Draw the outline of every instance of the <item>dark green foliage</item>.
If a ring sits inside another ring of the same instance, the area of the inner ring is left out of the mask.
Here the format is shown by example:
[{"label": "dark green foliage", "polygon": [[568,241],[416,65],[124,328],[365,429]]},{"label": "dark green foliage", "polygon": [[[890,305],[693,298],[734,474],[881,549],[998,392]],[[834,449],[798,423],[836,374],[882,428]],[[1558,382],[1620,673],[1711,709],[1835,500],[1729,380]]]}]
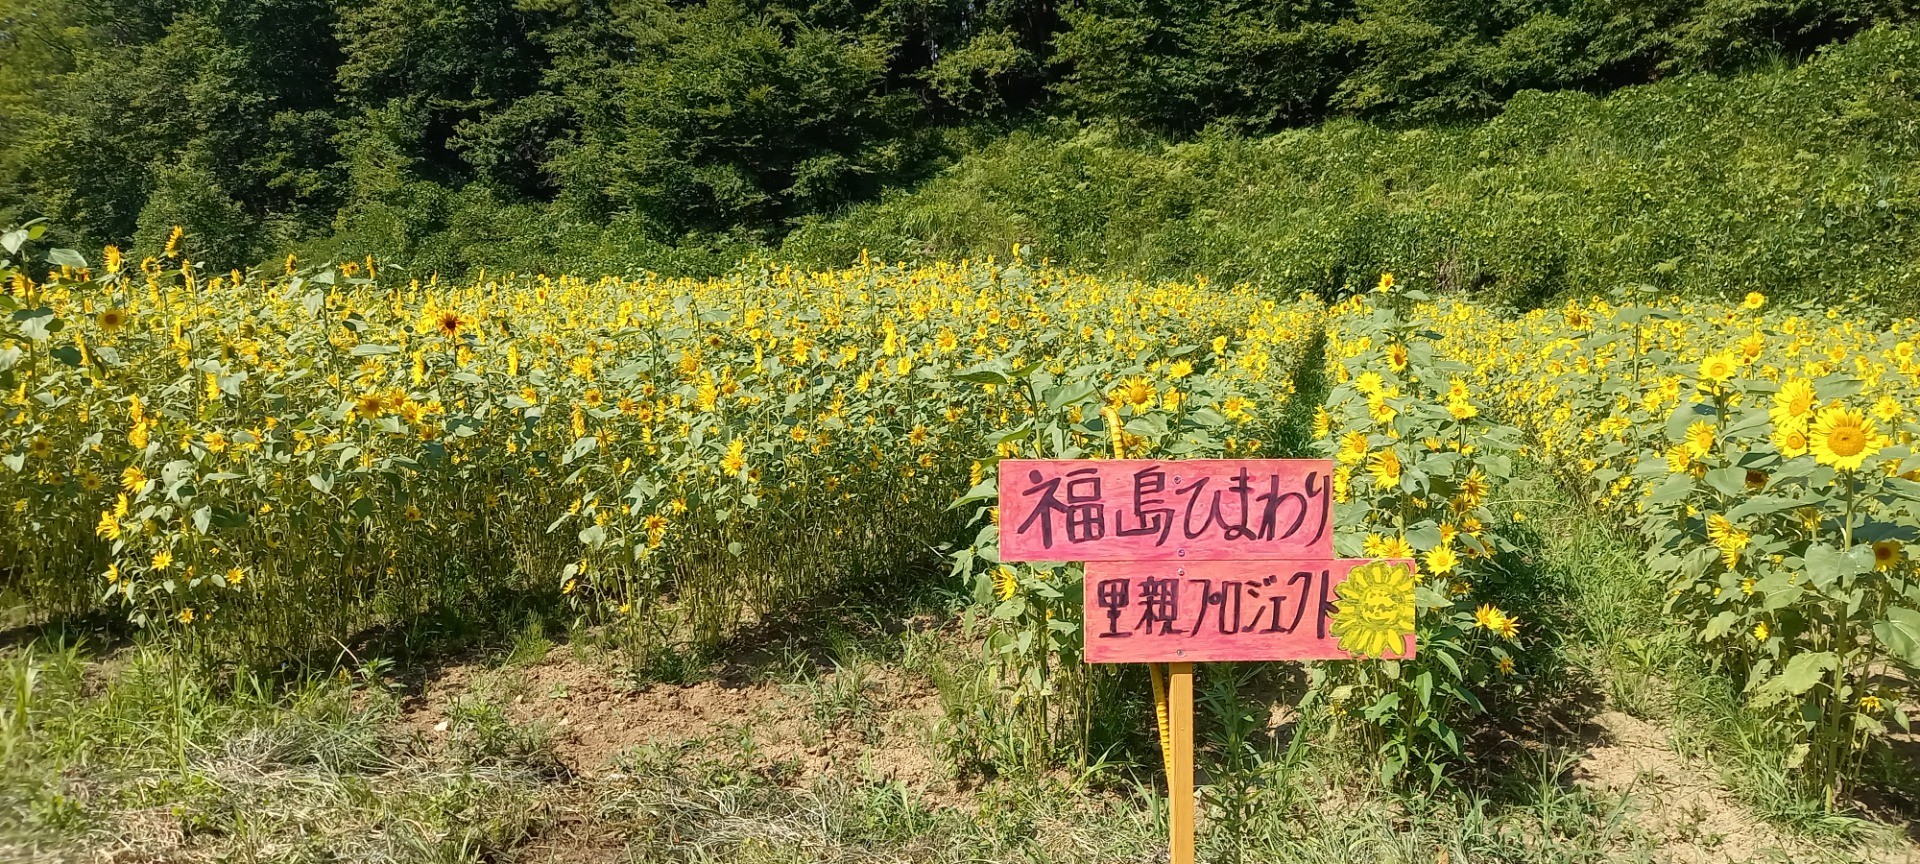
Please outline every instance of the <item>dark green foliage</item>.
[{"label": "dark green foliage", "polygon": [[909,164],[917,104],[910,94],[887,92],[885,67],[893,46],[878,40],[774,19],[731,0],[676,9],[664,2],[638,3],[615,24],[629,52],[624,63],[608,66],[570,88],[564,98],[579,130],[561,143],[553,166],[569,202],[588,214],[641,213],[674,231],[777,225],[797,213],[818,211],[868,191]]},{"label": "dark green foliage", "polygon": [[1338,83],[1353,70],[1356,45],[1333,26],[1352,9],[1344,0],[1299,0],[1282,4],[1257,0],[1087,0],[1067,10],[1068,28],[1058,38],[1059,59],[1068,72],[1058,88],[1069,104],[1084,113],[1166,130],[1192,131],[1211,123],[1258,129],[1313,120],[1323,115]]},{"label": "dark green foliage", "polygon": [[[332,73],[339,58],[331,40],[331,11],[325,0],[259,0],[247,3],[153,3],[113,0],[71,6],[48,3],[42,14],[59,19],[64,69],[42,77],[32,115],[13,114],[0,124],[23,128],[21,138],[0,143],[0,148],[28,153],[0,208],[48,215],[89,242],[125,242],[137,233],[152,234],[148,221],[180,215],[213,220],[194,226],[224,258],[246,260],[291,237],[323,228],[338,205],[339,174],[335,166]],[[12,66],[15,56],[0,54],[0,66]]]},{"label": "dark green foliage", "polygon": [[338,32],[345,58],[334,73],[347,117],[379,112],[397,121],[385,125],[401,152],[411,159],[415,176],[453,185],[479,179],[523,196],[534,197],[549,191],[541,169],[544,144],[553,131],[536,102],[521,108],[520,101],[539,94],[548,58],[539,35],[552,28],[553,16],[525,10],[510,0],[355,0],[341,5]]},{"label": "dark green foliage", "polygon": [[[1341,117],[1434,125],[1439,140],[1455,141],[1446,124],[1486,119],[1529,91],[1604,91],[1693,72],[1735,76],[1801,58],[1878,22],[1904,22],[1913,12],[1906,0],[1578,0],[1384,3],[1362,0],[833,0],[0,0],[0,215],[12,222],[47,215],[76,248],[151,239],[183,223],[208,261],[221,266],[274,257],[287,248],[365,250],[410,257],[436,268],[473,267],[497,255],[529,265],[583,246],[644,256],[632,265],[679,266],[673,247],[722,248],[777,239],[796,224],[923,178],[951,154],[950,141],[1067,115],[1142,135],[1264,134]],[[1203,175],[1114,180],[1152,190],[1125,219],[1145,232],[1115,240],[1123,257],[1206,262],[1232,237],[1209,237],[1207,191],[1236,171],[1187,154]],[[1473,261],[1474,279],[1533,284],[1578,270],[1580,253],[1538,233],[1509,239],[1532,275]],[[1130,163],[1153,175],[1164,160],[1151,149],[1127,156],[1097,143],[1056,156],[1118,161],[1061,169],[1093,177]],[[1319,248],[1369,239],[1378,212],[1350,222],[1299,226]],[[1373,167],[1383,174],[1435,168],[1435,153]],[[1236,144],[1202,136],[1198,151],[1225,154]],[[1348,265],[1321,257],[1322,282]],[[1237,251],[1233,266],[1265,272]]]},{"label": "dark green foliage", "polygon": [[1272,285],[1277,292],[1338,292],[1370,285],[1382,270],[1444,289],[1481,291],[1526,306],[1565,291],[1602,291],[1629,283],[1729,298],[1757,289],[1779,299],[1869,298],[1894,309],[1920,310],[1920,149],[1920,33],[1878,29],[1799,67],[1727,79],[1695,74],[1598,98],[1576,93],[1524,93],[1486,124],[1407,129],[1349,120],[1257,139],[1212,135],[1179,144],[1058,125],[1017,134],[969,156],[919,189],[804,226],[786,239],[782,254],[814,264],[851,262],[864,247],[886,257],[1005,255],[1016,241],[1058,261],[1169,278],[1199,273]]},{"label": "dark green foliage", "polygon": [[[766,0],[230,0],[0,0],[0,211],[11,220],[50,215],[77,247],[150,238],[179,219],[215,263],[241,263],[338,233],[336,246],[427,253],[434,263],[465,267],[479,235],[597,223],[595,246],[702,245],[782,231],[792,218],[857,200],[923,169],[944,124],[1010,116],[1043,99],[1056,16],[1042,0],[878,0],[810,5]],[[575,241],[513,236],[520,248],[571,246]]]},{"label": "dark green foliage", "polygon": [[1058,59],[1067,72],[1058,89],[1082,113],[1166,131],[1191,131],[1213,123],[1233,128],[1271,129],[1333,114],[1443,120],[1490,116],[1512,95],[1528,89],[1612,89],[1682,72],[1739,70],[1780,58],[1797,58],[1876,22],[1905,20],[1911,7],[1896,0],[1558,0],[1547,2],[1291,0],[1285,3],[1201,0],[1082,0],[1065,14],[1070,27],[1057,39]]}]

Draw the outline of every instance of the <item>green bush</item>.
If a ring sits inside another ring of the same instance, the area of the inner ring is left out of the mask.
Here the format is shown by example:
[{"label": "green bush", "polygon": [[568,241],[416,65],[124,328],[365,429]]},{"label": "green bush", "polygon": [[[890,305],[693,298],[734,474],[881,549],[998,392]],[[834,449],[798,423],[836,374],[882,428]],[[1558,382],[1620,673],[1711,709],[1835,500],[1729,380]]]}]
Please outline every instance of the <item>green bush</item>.
[{"label": "green bush", "polygon": [[1920,117],[1920,32],[1882,28],[1799,65],[1725,79],[1695,74],[1599,97],[1571,92],[1519,94],[1489,122],[1409,129],[1348,119],[1256,139],[1213,134],[1176,144],[1112,129],[1054,123],[1017,133],[968,156],[917,189],[804,224],[784,241],[783,254],[814,265],[852,261],[863,248],[889,258],[1006,255],[1016,241],[1058,261],[1159,277],[1204,275],[1265,283],[1282,295],[1305,289],[1334,295],[1389,271],[1444,289],[1477,291],[1517,305],[1532,305],[1560,292],[1640,283],[1702,296],[1737,297],[1755,289],[1779,298],[1862,299],[1898,309],[1920,309],[1920,140],[1910,132]]}]

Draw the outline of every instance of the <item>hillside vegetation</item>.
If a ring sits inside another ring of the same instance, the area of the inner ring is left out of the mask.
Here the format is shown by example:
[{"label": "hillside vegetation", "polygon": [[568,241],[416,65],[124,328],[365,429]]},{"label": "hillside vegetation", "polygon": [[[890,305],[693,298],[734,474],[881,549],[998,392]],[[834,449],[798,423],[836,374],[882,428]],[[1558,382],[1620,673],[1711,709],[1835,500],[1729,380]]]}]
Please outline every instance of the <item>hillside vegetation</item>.
[{"label": "hillside vegetation", "polygon": [[[1580,0],[1545,5],[1161,0],[804,3],[793,0],[477,0],[0,0],[0,224],[48,217],[58,244],[158,248],[176,225],[186,226],[190,256],[227,266],[284,257],[388,257],[447,273],[507,267],[590,272],[639,266],[681,273],[717,273],[802,224],[911,186],[1011,129],[1086,124],[1197,144],[1130,155],[1070,148],[1024,135],[963,160],[936,189],[999,164],[1100,162],[1092,176],[1049,182],[1022,169],[1008,179],[1050,195],[1114,188],[1103,168],[1128,182],[1056,213],[1025,207],[1034,234],[1071,244],[1089,229],[1072,210],[1126,205],[1152,224],[1116,226],[1135,239],[1068,250],[1090,262],[1107,252],[1184,271],[1183,258],[1233,274],[1339,273],[1333,247],[1406,251],[1523,292],[1590,268],[1540,251],[1606,240],[1609,274],[1692,254],[1690,239],[1722,228],[1730,212],[1837,224],[1846,242],[1884,227],[1858,215],[1900,207],[1872,166],[1910,163],[1902,39],[1887,35],[1810,75],[1767,71],[1911,16],[1910,4],[1873,0],[1658,0],[1633,4]],[[1736,225],[1740,259],[1780,280],[1861,274],[1802,262],[1834,255]],[[1291,216],[1323,186],[1330,201],[1372,204],[1370,186],[1343,177],[1378,178],[1389,213]],[[1679,229],[1605,224],[1635,200],[1637,219],[1683,204]],[[1703,208],[1661,197],[1680,184],[1706,195],[1761,196],[1764,211],[1724,197]],[[1352,121],[1427,128],[1432,138],[1399,144]],[[1476,200],[1542,224],[1523,234],[1479,213]],[[1582,97],[1655,83],[1670,85],[1595,109]],[[841,265],[866,232],[824,247]],[[1569,180],[1594,170],[1599,207]],[[1752,118],[1741,105],[1761,96],[1775,113]],[[1452,240],[1481,247],[1448,255],[1426,251]],[[1696,158],[1677,165],[1647,154],[1665,148]],[[1758,140],[1720,140],[1750,125],[1766,129]],[[1317,239],[1275,242],[1275,229]],[[1263,187],[1255,196],[1216,176]]]},{"label": "hillside vegetation", "polygon": [[1056,260],[1168,278],[1203,273],[1220,280],[1256,282],[1282,294],[1367,286],[1383,270],[1528,306],[1561,292],[1592,293],[1630,284],[1731,299],[1755,289],[1782,300],[1869,301],[1909,310],[1920,293],[1920,134],[1920,39],[1908,31],[1874,31],[1807,64],[1731,78],[1692,75],[1599,97],[1573,92],[1520,94],[1489,122],[1419,127],[1347,119],[1264,137],[1210,136],[1174,143],[1099,127],[1052,126],[1016,134],[966,157],[914,191],[804,226],[785,240],[783,255],[821,264],[850,260],[864,248],[886,257],[1004,256],[1015,242]]}]

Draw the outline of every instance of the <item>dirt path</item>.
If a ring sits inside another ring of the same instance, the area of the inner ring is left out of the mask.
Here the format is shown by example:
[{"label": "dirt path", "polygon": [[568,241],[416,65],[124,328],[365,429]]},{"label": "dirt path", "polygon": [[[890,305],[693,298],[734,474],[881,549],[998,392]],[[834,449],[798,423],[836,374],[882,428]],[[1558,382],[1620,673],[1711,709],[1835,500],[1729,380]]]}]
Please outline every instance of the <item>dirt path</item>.
[{"label": "dirt path", "polygon": [[1674,751],[1669,731],[1620,711],[1606,711],[1590,719],[1597,738],[1574,769],[1575,782],[1587,788],[1626,795],[1637,825],[1658,840],[1661,849],[1677,864],[1726,864],[1769,861],[1800,862],[1858,855],[1862,861],[1916,864],[1920,859],[1912,845],[1841,853],[1787,833],[1750,813],[1718,779],[1713,768]]}]

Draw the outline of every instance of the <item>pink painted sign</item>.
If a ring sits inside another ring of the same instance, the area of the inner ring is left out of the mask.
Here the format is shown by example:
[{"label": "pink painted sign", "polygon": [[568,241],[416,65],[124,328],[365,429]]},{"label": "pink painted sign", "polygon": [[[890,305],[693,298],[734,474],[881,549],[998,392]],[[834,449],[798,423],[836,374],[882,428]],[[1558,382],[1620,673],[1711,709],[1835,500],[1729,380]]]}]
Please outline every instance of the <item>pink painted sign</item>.
[{"label": "pink painted sign", "polygon": [[1284,559],[1332,559],[1331,459],[1249,459],[1245,460],[1003,460],[998,464],[1000,520],[999,556],[1002,561],[1197,561],[1255,558]]},{"label": "pink painted sign", "polygon": [[1415,654],[1413,560],[1326,559],[1322,560],[1148,561],[1092,561],[1085,568],[1085,660],[1090,663],[1129,663],[1355,659],[1363,657],[1410,658]]}]

